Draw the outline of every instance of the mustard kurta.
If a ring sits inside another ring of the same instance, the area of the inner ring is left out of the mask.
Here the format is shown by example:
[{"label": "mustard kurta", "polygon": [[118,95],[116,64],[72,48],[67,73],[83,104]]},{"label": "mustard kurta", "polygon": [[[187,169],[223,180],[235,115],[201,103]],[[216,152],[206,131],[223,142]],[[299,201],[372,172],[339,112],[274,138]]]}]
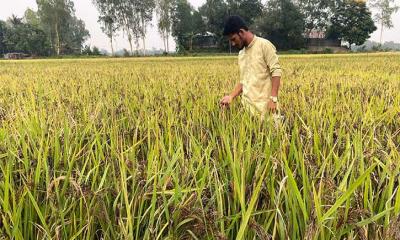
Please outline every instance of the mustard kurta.
[{"label": "mustard kurta", "polygon": [[273,44],[269,41],[260,37],[254,36],[253,41],[246,47],[242,49],[239,53],[240,82],[243,86],[242,101],[243,105],[247,108],[254,114],[260,114],[263,116],[267,111],[267,104],[270,99],[272,84],[272,76],[281,76],[282,73],[278,57],[276,53],[276,49]]}]

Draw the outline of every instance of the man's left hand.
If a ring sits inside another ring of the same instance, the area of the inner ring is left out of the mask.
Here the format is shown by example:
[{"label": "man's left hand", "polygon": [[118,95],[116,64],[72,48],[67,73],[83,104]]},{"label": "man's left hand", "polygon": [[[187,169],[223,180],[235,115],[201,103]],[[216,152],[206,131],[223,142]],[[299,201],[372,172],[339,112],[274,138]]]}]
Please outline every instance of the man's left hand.
[{"label": "man's left hand", "polygon": [[270,112],[275,113],[277,110],[277,103],[276,103],[271,100],[269,100],[267,106],[267,110]]}]

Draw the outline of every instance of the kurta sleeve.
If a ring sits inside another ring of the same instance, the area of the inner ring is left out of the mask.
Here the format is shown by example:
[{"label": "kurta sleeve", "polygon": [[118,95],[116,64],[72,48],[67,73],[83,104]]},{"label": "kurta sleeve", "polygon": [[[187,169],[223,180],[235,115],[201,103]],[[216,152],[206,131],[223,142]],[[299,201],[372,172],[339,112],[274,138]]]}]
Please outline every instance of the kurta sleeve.
[{"label": "kurta sleeve", "polygon": [[279,58],[277,54],[275,46],[272,43],[268,42],[264,45],[264,57],[272,77],[277,77],[275,76],[281,77],[282,75],[282,70],[279,62]]}]

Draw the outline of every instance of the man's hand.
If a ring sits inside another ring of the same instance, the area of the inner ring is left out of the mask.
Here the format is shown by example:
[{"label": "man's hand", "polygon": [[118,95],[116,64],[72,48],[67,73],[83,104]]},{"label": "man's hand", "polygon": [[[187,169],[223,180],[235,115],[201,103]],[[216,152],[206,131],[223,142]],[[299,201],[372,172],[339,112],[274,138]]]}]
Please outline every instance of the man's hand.
[{"label": "man's hand", "polygon": [[225,96],[220,100],[220,106],[223,107],[229,107],[229,106],[232,102],[233,101],[233,97],[229,95]]},{"label": "man's hand", "polygon": [[267,110],[270,112],[275,113],[277,112],[277,103],[274,102],[270,99],[268,102],[267,106]]},{"label": "man's hand", "polygon": [[227,95],[222,98],[219,103],[221,105],[219,106],[223,108],[230,107],[228,106],[232,103],[233,99],[242,93],[243,85],[240,83],[238,83],[235,88],[230,95]]}]

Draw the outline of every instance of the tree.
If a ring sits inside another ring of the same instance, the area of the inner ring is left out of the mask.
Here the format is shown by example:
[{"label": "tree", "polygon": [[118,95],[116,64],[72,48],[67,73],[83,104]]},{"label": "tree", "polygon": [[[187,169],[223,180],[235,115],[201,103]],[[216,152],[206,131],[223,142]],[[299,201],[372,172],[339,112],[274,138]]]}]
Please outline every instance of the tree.
[{"label": "tree", "polygon": [[348,0],[346,0],[339,4],[335,11],[335,12],[331,19],[331,26],[329,27],[327,36],[328,38],[337,37],[342,40],[349,42],[350,48],[352,44],[361,45],[370,37],[370,34],[376,30],[376,28],[372,19],[371,14],[367,7],[365,2]]},{"label": "tree", "polygon": [[248,25],[250,25],[254,23],[255,19],[262,15],[263,7],[263,6],[260,0],[227,0],[228,14],[229,15],[238,15],[242,17]]},{"label": "tree", "polygon": [[92,49],[92,54],[96,56],[101,55],[102,55],[98,47],[94,46]]},{"label": "tree", "polygon": [[119,26],[116,20],[113,16],[109,15],[102,15],[104,16],[99,16],[99,20],[98,20],[101,24],[101,28],[102,30],[110,40],[110,44],[112,56],[114,56],[113,38],[114,38],[116,32],[119,28]]},{"label": "tree", "polygon": [[83,47],[81,54],[84,55],[91,55],[93,54],[91,49],[90,45],[87,45]]},{"label": "tree", "polygon": [[67,23],[72,12],[74,11],[73,6],[73,2],[69,0],[37,0],[38,10],[38,14],[40,18],[42,24],[45,30],[49,34],[51,44],[55,50],[56,54],[60,55],[62,51],[62,47],[65,46],[64,38],[63,33],[68,27]]},{"label": "tree", "polygon": [[196,34],[201,33],[206,30],[205,29],[201,14],[197,11],[193,9],[193,7],[189,4],[187,0],[176,0],[172,14],[173,25],[172,26],[172,33],[177,43],[177,50],[180,51],[188,50],[191,51],[193,50],[193,38]]},{"label": "tree", "polygon": [[23,18],[26,23],[36,27],[38,28],[42,28],[40,19],[37,13],[33,10],[29,8],[25,11],[24,16],[24,18]]},{"label": "tree", "polygon": [[9,19],[8,18],[7,22],[14,27],[22,24],[23,22],[22,23],[22,18],[17,17],[16,15],[12,14],[11,18],[10,16]]},{"label": "tree", "polygon": [[117,20],[123,31],[127,35],[130,48],[131,55],[133,55],[133,49],[132,42],[135,41],[136,49],[137,50],[139,42],[139,38],[141,37],[141,32],[139,15],[136,12],[136,6],[141,3],[137,0],[119,0],[116,6],[116,10]]},{"label": "tree", "polygon": [[191,6],[188,2],[187,0],[176,0],[174,6],[172,15],[173,21],[172,30],[172,34],[175,39],[177,44],[176,45],[178,51],[181,51],[185,49],[186,35],[190,32],[192,32],[191,18],[192,10],[193,10]]},{"label": "tree", "polygon": [[[83,21],[76,18],[75,14],[74,3],[70,0],[37,0],[38,10],[37,15],[40,20],[40,27],[45,31],[49,38],[52,47],[57,55],[65,53],[80,53],[83,43],[89,36],[89,32],[85,29],[85,25]],[[35,21],[34,13],[28,10],[26,14],[27,16],[27,21]]]},{"label": "tree", "polygon": [[80,54],[83,44],[89,36],[89,32],[86,30],[84,22],[75,16],[72,2],[65,0],[38,0],[38,13],[28,8],[25,12],[23,18],[12,15],[2,29],[1,39],[1,45],[2,52],[6,52],[15,51],[27,53],[34,55],[48,55],[54,53],[59,54],[63,53],[74,54]]},{"label": "tree", "polygon": [[304,20],[303,16],[296,6],[289,0],[272,0],[268,2],[268,5],[262,17],[256,20],[255,24],[253,26],[255,32],[267,38],[272,42],[273,42],[278,49],[298,49],[304,46],[304,40],[303,36],[304,28]]},{"label": "tree", "polygon": [[227,3],[223,0],[206,0],[206,3],[199,8],[199,12],[205,21],[204,23],[206,27],[207,31],[208,31],[216,35],[217,40],[218,38],[218,43],[221,49],[225,49],[229,47],[229,43],[222,34],[226,19],[229,15],[229,9]]},{"label": "tree", "polygon": [[117,12],[118,2],[114,0],[93,0],[93,2],[97,8],[99,12],[100,15],[98,21],[101,25],[102,30],[110,40],[110,43],[112,54],[114,57],[113,39],[117,31],[120,27],[119,23],[118,22]]},{"label": "tree", "polygon": [[17,18],[14,14],[8,21],[9,27],[6,32],[4,36],[3,43],[5,47],[6,51],[11,52],[11,51],[22,52],[27,53],[33,55],[47,55],[49,47],[47,40],[47,36],[45,32],[37,27],[23,22],[21,18]]},{"label": "tree", "polygon": [[303,14],[304,18],[305,31],[307,35],[313,30],[322,31],[326,30],[330,23],[330,19],[333,13],[335,8],[340,0],[297,0],[296,3],[299,7],[301,13]]},{"label": "tree", "polygon": [[100,13],[99,21],[102,25],[102,30],[110,39],[112,54],[114,55],[113,43],[113,38],[118,29],[122,28],[122,30],[127,34],[132,54],[133,53],[132,44],[132,40],[135,39],[138,44],[138,38],[142,38],[143,48],[143,55],[146,55],[145,48],[146,50],[145,39],[147,31],[147,27],[152,20],[153,15],[153,11],[155,7],[155,0],[93,0]]},{"label": "tree", "polygon": [[83,43],[87,40],[90,35],[88,30],[85,28],[85,24],[83,20],[77,18],[77,17],[74,16],[70,18],[68,23],[69,27],[69,31],[65,31],[65,42],[66,44],[64,48],[64,53],[69,54],[80,54],[83,47]]},{"label": "tree", "polygon": [[389,29],[393,27],[392,18],[391,20],[392,14],[396,13],[399,9],[399,6],[394,5],[394,0],[372,0],[370,4],[371,7],[376,9],[378,12],[376,13],[374,17],[377,22],[380,23],[381,27],[380,38],[380,44],[382,44],[382,39],[383,31],[384,27]]},{"label": "tree", "polygon": [[155,0],[141,0],[139,4],[136,5],[136,12],[139,16],[141,27],[141,34],[143,46],[143,55],[146,55],[146,48],[145,39],[147,32],[147,27],[152,20],[153,14],[153,12],[155,8]]},{"label": "tree", "polygon": [[169,51],[169,38],[171,34],[172,19],[173,1],[174,0],[156,0],[156,12],[158,16],[158,29],[160,34],[163,39],[164,46],[164,50],[167,54]]},{"label": "tree", "polygon": [[6,53],[7,49],[6,48],[5,39],[7,32],[7,27],[5,22],[1,20],[0,21],[0,53],[2,54]]}]

